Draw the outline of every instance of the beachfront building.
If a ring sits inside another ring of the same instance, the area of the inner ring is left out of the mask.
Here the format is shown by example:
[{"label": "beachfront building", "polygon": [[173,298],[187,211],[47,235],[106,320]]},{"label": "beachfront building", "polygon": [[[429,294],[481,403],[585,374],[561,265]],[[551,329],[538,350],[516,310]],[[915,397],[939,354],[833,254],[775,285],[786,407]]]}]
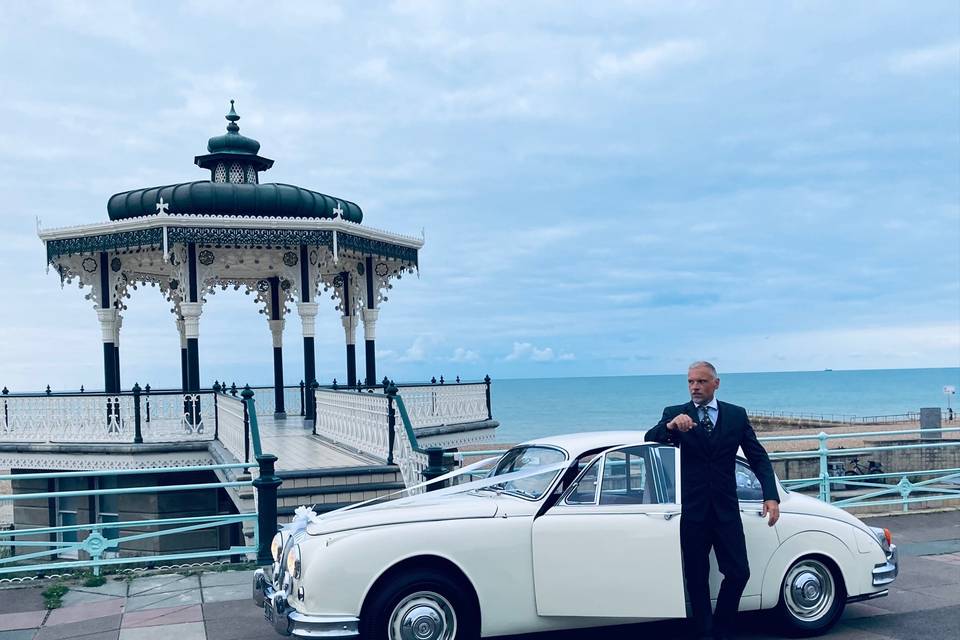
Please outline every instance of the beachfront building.
[{"label": "beachfront building", "polygon": [[[122,489],[209,480],[229,483],[244,475],[238,470],[205,468],[213,465],[251,462],[258,452],[276,454],[277,476],[286,482],[277,499],[280,514],[289,516],[298,504],[319,504],[321,511],[419,483],[428,465],[426,448],[445,449],[492,440],[497,423],[492,419],[489,382],[404,385],[388,395],[386,380],[377,377],[376,334],[380,311],[394,282],[416,270],[423,239],[368,227],[358,204],[294,185],[263,182],[274,161],[260,155],[260,142],[241,134],[232,100],[225,133],[208,139],[207,152],[193,159],[208,179],[123,191],[107,202],[108,221],[39,231],[49,265],[64,285],[75,284],[84,292],[102,332],[103,391],[91,391],[95,384],[77,392],[3,393],[0,420],[0,468],[22,472],[85,470],[120,471],[87,478],[13,480],[13,492],[58,493],[67,490],[122,490],[117,493],[22,500],[14,511],[15,526],[61,526],[190,515],[226,514],[253,509],[253,492],[220,488],[201,491],[188,499],[169,493],[125,495]],[[245,290],[255,301],[273,338],[271,385],[244,390],[205,377],[199,355],[205,305],[213,303],[216,290]],[[123,317],[135,288],[156,287],[169,303],[181,353],[156,353],[156,358],[180,358],[181,382],[179,389],[158,389],[124,380],[121,365]],[[323,356],[344,360],[340,384],[317,384],[314,334],[326,329],[316,321],[323,304],[335,306],[345,341],[341,354]],[[299,319],[304,365],[295,385],[285,381],[283,328],[294,310]],[[224,548],[237,533],[207,532],[207,538],[154,539],[153,545],[172,544],[175,549]],[[411,430],[405,431],[397,413],[397,396],[402,397]],[[362,370],[355,344],[362,329]]]}]

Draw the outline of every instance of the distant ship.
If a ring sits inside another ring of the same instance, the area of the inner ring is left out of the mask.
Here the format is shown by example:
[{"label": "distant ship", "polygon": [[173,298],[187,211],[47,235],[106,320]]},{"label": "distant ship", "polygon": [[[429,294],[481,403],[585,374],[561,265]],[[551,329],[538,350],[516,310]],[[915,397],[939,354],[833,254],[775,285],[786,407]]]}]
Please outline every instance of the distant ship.
[{"label": "distant ship", "polygon": [[830,368],[827,368],[823,370],[826,372],[831,372],[834,370]]}]

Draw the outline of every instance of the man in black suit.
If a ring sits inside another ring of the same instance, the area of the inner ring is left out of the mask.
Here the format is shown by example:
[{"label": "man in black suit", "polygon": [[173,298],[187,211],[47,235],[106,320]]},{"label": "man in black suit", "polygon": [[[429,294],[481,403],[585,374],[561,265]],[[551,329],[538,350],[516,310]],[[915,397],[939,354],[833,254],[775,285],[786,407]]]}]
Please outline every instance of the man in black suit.
[{"label": "man in black suit", "polygon": [[[691,365],[688,372],[688,386],[692,402],[665,408],[660,422],[646,433],[646,440],[679,446],[681,459],[681,512],[680,533],[684,575],[691,605],[695,630],[700,638],[730,638],[741,595],[750,576],[736,486],[736,454],[740,447],[761,484],[763,493],[763,515],[768,517],[768,526],[773,526],[779,517],[779,500],[775,478],[768,455],[757,439],[744,408],[715,400],[715,393],[720,384],[715,367],[707,362],[700,361]],[[717,601],[715,614],[711,610],[709,579],[709,555],[711,546],[715,552],[720,570],[724,576]]]}]

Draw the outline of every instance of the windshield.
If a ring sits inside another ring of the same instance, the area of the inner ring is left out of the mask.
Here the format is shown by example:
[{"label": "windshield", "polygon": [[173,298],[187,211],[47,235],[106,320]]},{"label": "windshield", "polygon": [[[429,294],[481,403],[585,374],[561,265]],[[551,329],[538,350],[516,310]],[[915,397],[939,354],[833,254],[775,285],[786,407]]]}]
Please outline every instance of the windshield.
[{"label": "windshield", "polygon": [[[493,477],[519,471],[534,471],[538,468],[551,466],[566,460],[566,454],[558,449],[539,446],[528,446],[511,449],[500,460],[489,477]],[[493,488],[529,499],[539,499],[549,488],[560,471],[556,470],[495,485]]]}]

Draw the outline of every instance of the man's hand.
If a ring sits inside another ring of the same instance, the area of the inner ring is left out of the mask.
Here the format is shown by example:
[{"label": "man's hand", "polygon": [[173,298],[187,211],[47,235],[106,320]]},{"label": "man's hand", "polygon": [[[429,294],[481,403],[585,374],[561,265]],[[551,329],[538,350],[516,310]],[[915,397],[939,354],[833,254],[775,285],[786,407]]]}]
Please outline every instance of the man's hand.
[{"label": "man's hand", "polygon": [[693,428],[696,424],[690,416],[685,414],[680,414],[666,424],[667,430],[678,430],[682,432],[686,432]]},{"label": "man's hand", "polygon": [[761,516],[765,516],[769,515],[768,522],[768,526],[774,526],[778,520],[780,515],[779,504],[778,500],[764,500]]}]

